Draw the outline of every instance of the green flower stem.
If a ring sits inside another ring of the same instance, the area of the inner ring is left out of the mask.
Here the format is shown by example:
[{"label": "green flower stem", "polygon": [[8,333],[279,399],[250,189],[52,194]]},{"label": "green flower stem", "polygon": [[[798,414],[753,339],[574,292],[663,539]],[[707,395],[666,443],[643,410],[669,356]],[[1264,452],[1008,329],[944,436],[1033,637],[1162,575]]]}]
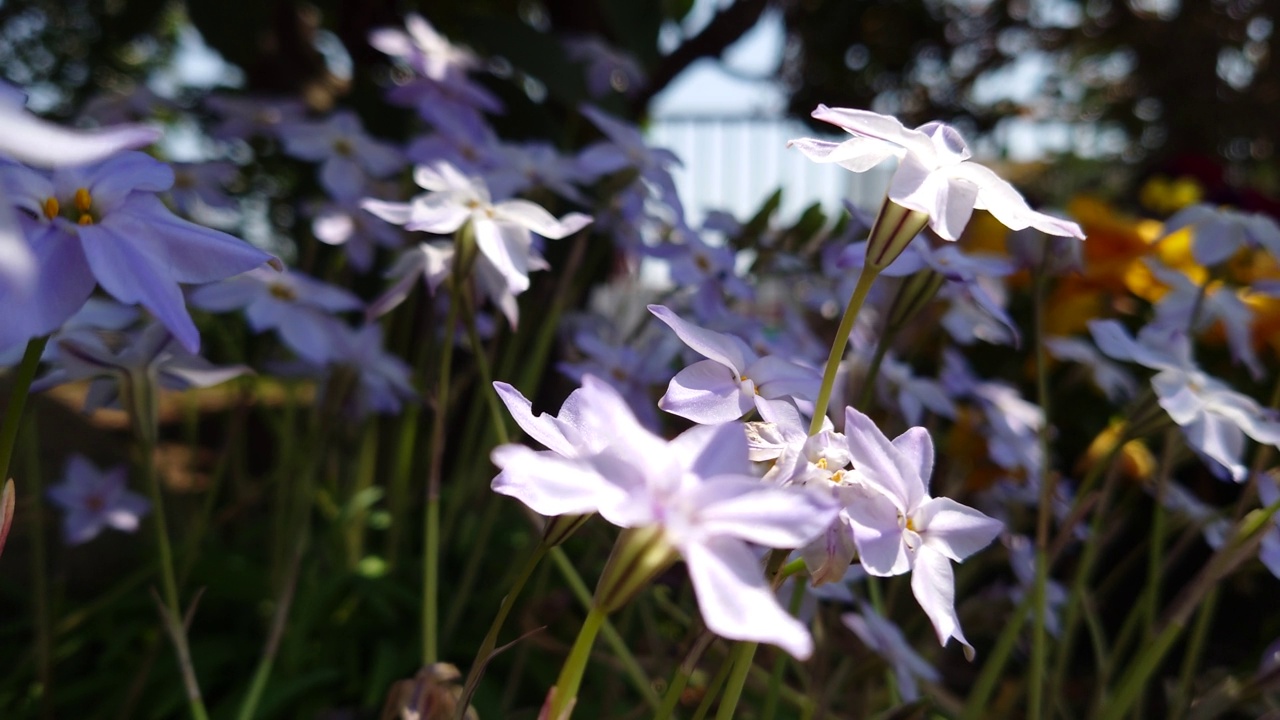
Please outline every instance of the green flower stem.
[{"label": "green flower stem", "polygon": [[[753,667],[755,654],[759,643],[738,641],[734,646],[728,662],[733,668],[726,685],[725,693],[717,713],[717,720],[726,720],[733,717],[747,677]],[[775,590],[781,585],[783,564],[790,551],[775,549],[767,556],[764,576],[771,579],[771,588]]]},{"label": "green flower stem", "polygon": [[[1101,548],[1102,543],[1095,540],[1084,544],[1084,549],[1071,584],[1054,661],[1050,688],[1047,697],[1058,700],[1074,647],[1074,635],[1081,617],[1086,587]],[[1125,444],[1133,438],[1126,432],[1119,438],[1105,460],[1092,467],[1081,484],[1077,496],[1077,504],[1085,498],[1086,488],[1091,488],[1101,476],[1105,475],[1091,523],[1090,538],[1100,537],[1101,527],[1120,468],[1118,461]],[[1062,531],[1064,535],[1070,532],[1071,525],[1067,524]],[[1050,564],[1056,554],[1050,553]]]},{"label": "green flower stem", "polygon": [[[623,668],[632,684],[651,708],[657,709],[660,705],[660,700],[652,687],[649,677],[634,656],[619,633],[606,617],[602,623],[601,633],[604,640]],[[594,601],[591,593],[564,551],[562,547],[556,546],[549,549],[548,554],[559,572],[575,597],[584,608],[589,610],[594,607]]]},{"label": "green flower stem", "polygon": [[424,576],[422,613],[423,635],[423,666],[429,666],[438,661],[438,615],[440,536],[440,491],[445,443],[445,430],[448,412],[451,365],[454,346],[453,333],[457,325],[461,300],[457,297],[459,285],[455,283],[443,332],[444,337],[437,389],[437,397],[431,437],[424,531]]},{"label": "green flower stem", "polygon": [[870,289],[880,271],[867,263],[861,271],[857,284],[847,305],[833,341],[827,362],[809,430],[809,435],[814,435],[821,431],[833,390],[835,381],[854,323]]},{"label": "green flower stem", "polygon": [[9,478],[9,470],[30,386],[34,378],[42,354],[48,341],[48,335],[29,341],[13,382],[2,425],[0,425],[0,483]]},{"label": "green flower stem", "polygon": [[[178,593],[172,549],[167,528],[163,494],[159,476],[155,469],[154,459],[156,427],[144,427],[146,420],[134,417],[139,469],[143,475],[151,497],[153,517],[158,548],[164,601],[165,623],[174,644],[184,682],[190,714],[194,720],[207,720],[208,716],[191,662],[185,627],[184,617]],[[137,387],[136,383],[122,382],[123,392],[133,393]],[[133,402],[125,402],[131,411],[137,408]],[[150,413],[150,423],[154,425],[155,413]]]},{"label": "green flower stem", "polygon": [[[785,654],[779,653],[775,659],[770,673],[764,707],[761,714],[762,720],[773,720],[776,715],[781,684],[787,658]],[[792,590],[788,610],[792,616],[797,616],[806,590],[806,584],[803,579],[797,579]]]},{"label": "green flower stem", "polygon": [[576,640],[563,666],[551,699],[551,710],[547,717],[551,720],[568,720],[576,703],[577,693],[590,656],[591,648],[606,618],[605,612],[593,605],[584,620]]},{"label": "green flower stem", "polygon": [[985,717],[989,709],[989,702],[997,684],[1004,677],[1003,670],[1010,657],[1029,614],[1030,606],[1034,598],[1029,593],[1015,608],[1012,616],[1008,619],[983,665],[980,674],[970,690],[961,720],[980,720]]},{"label": "green flower stem", "polygon": [[732,667],[716,716],[716,720],[732,720],[742,693],[746,679],[753,665],[755,653],[758,647],[758,643],[750,642],[740,642],[736,644],[730,660]]},{"label": "green flower stem", "polygon": [[697,666],[698,662],[715,638],[714,634],[705,629],[699,636],[674,674],[663,698],[661,706],[654,716],[654,720],[670,720],[672,714]]},{"label": "green flower stem", "polygon": [[1221,589],[1216,585],[1208,593],[1197,611],[1196,621],[1184,655],[1175,700],[1169,707],[1171,712],[1171,720],[1179,720],[1190,706],[1196,671],[1210,630],[1212,626]]},{"label": "green flower stem", "polygon": [[28,510],[30,526],[32,587],[35,640],[35,657],[37,668],[37,680],[41,689],[42,712],[44,717],[53,717],[52,631],[49,596],[43,484],[39,466],[39,453],[34,422],[24,434],[25,445],[23,455],[25,477],[24,482],[29,490]]},{"label": "green flower stem", "polygon": [[503,600],[477,653],[468,672],[460,700],[457,705],[456,720],[463,720],[467,708],[471,698],[495,649],[500,632],[521,591],[549,549],[545,543],[540,543],[523,565],[522,569]]},{"label": "green flower stem", "polygon": [[716,674],[708,684],[701,700],[691,720],[703,720],[708,714],[711,707],[728,677],[730,671],[734,666],[732,652],[730,657],[722,663]]},{"label": "green flower stem", "polygon": [[1032,591],[1033,603],[1033,619],[1031,661],[1028,676],[1028,719],[1039,720],[1043,717],[1045,684],[1047,680],[1048,636],[1046,630],[1046,615],[1048,570],[1049,562],[1048,552],[1055,475],[1050,471],[1050,413],[1048,383],[1048,364],[1045,343],[1045,306],[1050,276],[1044,271],[1050,257],[1046,250],[1045,259],[1035,277],[1033,292],[1034,352],[1035,356],[1037,401],[1042,410],[1042,420],[1038,433],[1041,458],[1039,505],[1037,515],[1035,542],[1035,572]]}]

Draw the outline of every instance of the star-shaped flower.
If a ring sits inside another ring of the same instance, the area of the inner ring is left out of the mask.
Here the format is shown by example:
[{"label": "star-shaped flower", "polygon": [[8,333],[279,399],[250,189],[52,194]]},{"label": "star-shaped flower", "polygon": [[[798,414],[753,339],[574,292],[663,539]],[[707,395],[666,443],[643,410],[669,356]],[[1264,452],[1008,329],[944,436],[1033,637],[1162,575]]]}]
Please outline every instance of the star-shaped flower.
[{"label": "star-shaped flower", "polygon": [[974,651],[964,636],[954,609],[954,576],[950,562],[960,562],[991,542],[1004,528],[1001,523],[974,509],[947,498],[931,498],[928,493],[928,482],[933,469],[934,453],[931,437],[923,427],[913,427],[891,442],[868,417],[849,407],[846,411],[845,432],[857,479],[864,489],[863,498],[845,507],[852,521],[855,541],[863,567],[874,576],[890,576],[912,571],[912,592],[930,619],[942,645],[954,637],[966,647],[966,655],[972,657]]},{"label": "star-shaped flower", "polygon": [[74,545],[92,540],[107,526],[126,532],[136,532],[141,517],[149,511],[150,503],[143,497],[128,490],[126,486],[127,469],[122,466],[104,472],[99,470],[83,456],[75,455],[68,461],[65,478],[61,483],[47,488],[47,498],[66,512],[63,521],[63,535],[67,544]]}]

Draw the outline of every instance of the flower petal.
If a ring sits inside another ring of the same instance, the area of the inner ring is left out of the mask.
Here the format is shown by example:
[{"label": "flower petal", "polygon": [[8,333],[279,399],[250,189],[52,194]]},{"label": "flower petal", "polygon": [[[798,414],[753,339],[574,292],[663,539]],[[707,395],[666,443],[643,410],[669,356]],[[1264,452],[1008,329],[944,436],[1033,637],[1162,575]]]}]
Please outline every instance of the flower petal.
[{"label": "flower petal", "polygon": [[793,548],[801,546],[825,532],[839,512],[839,507],[831,496],[803,487],[779,488],[747,476],[720,475],[713,477],[694,487],[688,496],[690,504],[697,507],[698,529],[710,535],[727,535],[771,548]]},{"label": "flower petal", "polygon": [[727,639],[775,644],[802,661],[812,655],[813,643],[808,630],[782,608],[764,580],[760,563],[744,542],[731,538],[714,538],[704,542],[692,543],[681,548],[698,600],[700,611],[708,629]]},{"label": "flower petal", "polygon": [[934,498],[924,503],[912,516],[913,525],[927,545],[953,561],[959,562],[986,546],[999,535],[1003,528],[1003,524],[979,511],[948,498]]},{"label": "flower petal", "polygon": [[745,343],[735,336],[708,330],[687,322],[663,305],[648,305],[650,312],[670,327],[685,344],[700,354],[733,370],[736,376],[742,374],[750,362],[754,361],[755,357]]},{"label": "flower petal", "polygon": [[725,365],[714,360],[702,360],[678,372],[670,382],[667,391],[657,404],[661,409],[701,424],[719,424],[739,419],[754,406],[754,396],[743,391],[742,384]]},{"label": "flower petal", "polygon": [[503,445],[494,449],[491,455],[493,463],[503,470],[492,482],[492,489],[497,493],[516,498],[538,513],[549,516],[589,513],[626,503],[627,491],[603,476],[586,463],[560,457],[552,452],[532,450],[521,445]]},{"label": "flower petal", "polygon": [[911,582],[913,594],[933,625],[940,643],[945,646],[950,638],[955,638],[964,646],[966,658],[972,660],[975,652],[964,636],[954,607],[954,575],[950,562],[945,556],[925,545],[917,551]]}]

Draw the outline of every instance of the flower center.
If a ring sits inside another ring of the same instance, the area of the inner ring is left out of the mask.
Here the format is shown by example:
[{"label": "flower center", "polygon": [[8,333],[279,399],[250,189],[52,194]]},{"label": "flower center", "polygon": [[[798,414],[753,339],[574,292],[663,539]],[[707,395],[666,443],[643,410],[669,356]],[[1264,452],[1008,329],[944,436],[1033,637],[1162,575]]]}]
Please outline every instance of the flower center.
[{"label": "flower center", "polygon": [[290,287],[281,283],[274,283],[269,286],[269,291],[273,298],[285,301],[293,301],[297,299],[296,292]]},{"label": "flower center", "polygon": [[[63,216],[76,222],[80,225],[89,225],[94,223],[97,219],[92,211],[93,201],[91,194],[86,188],[82,187],[75,191],[70,207],[64,208],[68,211]],[[53,220],[63,214],[64,206],[56,197],[47,197],[41,208],[44,217],[49,220]]]},{"label": "flower center", "polygon": [[815,462],[815,466],[820,469],[824,470],[828,470],[828,462],[825,457],[821,457]]},{"label": "flower center", "polygon": [[89,495],[85,500],[85,504],[88,510],[94,513],[100,513],[105,509],[106,504],[102,496],[96,495]]},{"label": "flower center", "polygon": [[351,143],[345,138],[338,138],[333,143],[333,150],[338,156],[348,157],[354,154],[354,149]]},{"label": "flower center", "polygon": [[694,263],[698,269],[705,273],[710,271],[712,267],[711,262],[704,256],[698,253],[694,258]]}]

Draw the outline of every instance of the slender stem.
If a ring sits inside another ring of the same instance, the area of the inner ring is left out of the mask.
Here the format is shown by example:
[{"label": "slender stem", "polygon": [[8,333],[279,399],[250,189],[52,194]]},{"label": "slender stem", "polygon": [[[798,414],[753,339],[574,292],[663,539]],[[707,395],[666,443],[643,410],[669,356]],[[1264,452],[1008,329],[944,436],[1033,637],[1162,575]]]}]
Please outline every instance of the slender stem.
[{"label": "slender stem", "polygon": [[479,334],[476,322],[474,302],[470,292],[463,292],[464,314],[464,321],[479,377],[483,386],[480,391],[487,401],[494,427],[495,438],[499,444],[506,444],[509,440],[505,420],[505,412],[493,387],[493,377],[487,353]]},{"label": "slender stem", "polygon": [[1212,626],[1219,595],[1219,587],[1215,586],[1209,591],[1197,612],[1197,618],[1185,652],[1175,699],[1170,706],[1171,720],[1179,720],[1191,705],[1191,695],[1196,672],[1209,631]]},{"label": "slender stem", "polygon": [[995,689],[996,685],[1003,677],[1003,670],[1017,642],[1020,632],[1026,621],[1033,597],[1029,594],[1015,607],[1013,614],[1006,622],[969,693],[962,720],[977,720],[985,715],[989,709],[988,702]]},{"label": "slender stem", "polygon": [[661,706],[654,716],[654,720],[669,720],[685,689],[701,657],[716,637],[708,630],[704,630],[699,636],[678,668],[671,681],[663,698]]},{"label": "slender stem", "polygon": [[[773,720],[776,715],[781,684],[787,658],[785,654],[779,653],[775,659],[770,674],[764,706],[761,714],[762,720]],[[806,584],[803,578],[795,580],[792,590],[788,610],[792,616],[798,615],[800,606],[806,589]]]},{"label": "slender stem", "polygon": [[31,561],[37,678],[41,689],[41,716],[49,718],[53,717],[53,702],[55,695],[53,685],[52,641],[53,635],[50,614],[46,536],[42,477],[40,472],[38,444],[35,435],[37,425],[33,423],[24,434],[24,481],[29,489],[28,513],[30,525]]},{"label": "slender stem", "polygon": [[874,352],[866,373],[862,381],[854,407],[865,411],[876,379],[882,366],[883,361],[897,333],[896,327],[887,327],[882,332],[877,341]]},{"label": "slender stem", "polygon": [[504,598],[477,653],[468,672],[461,698],[457,705],[456,720],[463,720],[470,700],[495,649],[500,632],[521,591],[548,550],[546,543],[540,543],[529,558],[525,562],[521,571]]},{"label": "slender stem", "polygon": [[301,539],[296,548],[281,595],[277,602],[267,640],[261,657],[252,679],[250,688],[237,716],[239,720],[252,720],[259,702],[268,682],[286,627],[295,592],[303,554],[306,547]]},{"label": "slender stem", "polygon": [[448,411],[451,366],[454,347],[453,334],[457,325],[459,310],[462,300],[457,296],[462,292],[455,282],[444,328],[444,344],[437,387],[437,398],[432,430],[426,505],[424,540],[424,577],[422,619],[423,625],[423,665],[433,665],[438,660],[438,610],[440,542],[440,490],[445,442],[445,433]]},{"label": "slender stem", "polygon": [[5,413],[3,423],[0,427],[0,483],[9,478],[9,469],[29,390],[39,364],[40,358],[48,341],[48,336],[32,339],[28,344],[16,374]]},{"label": "slender stem", "polygon": [[730,660],[732,667],[716,716],[716,720],[731,720],[734,715],[744,687],[746,679],[754,662],[754,656],[759,643],[751,642],[740,642],[735,647]]},{"label": "slender stem", "polygon": [[732,654],[723,662],[717,672],[705,689],[704,695],[691,720],[703,720],[707,715],[711,707],[728,677],[730,671],[734,666]]},{"label": "slender stem", "polygon": [[[164,600],[164,610],[167,615],[165,623],[172,637],[182,673],[191,717],[197,720],[207,720],[208,716],[197,681],[192,670],[183,614],[178,593],[172,548],[167,528],[163,494],[159,476],[154,467],[154,445],[151,439],[155,437],[154,428],[148,429],[141,426],[141,421],[135,418],[139,467],[151,495],[152,511],[158,548]],[[133,403],[128,403],[126,407],[135,407]]]},{"label": "slender stem", "polygon": [[821,431],[827,412],[840,364],[857,316],[875,279],[879,274],[879,270],[873,268],[870,264],[865,264],[861,272],[857,284],[850,298],[832,344],[809,430],[809,435],[814,435]]},{"label": "slender stem", "polygon": [[1044,267],[1048,260],[1046,252],[1046,260],[1035,277],[1033,299],[1034,331],[1037,401],[1041,408],[1042,418],[1038,433],[1041,459],[1039,476],[1040,492],[1035,541],[1035,573],[1032,591],[1033,603],[1033,626],[1031,660],[1028,681],[1028,718],[1038,720],[1043,716],[1047,661],[1046,598],[1049,559],[1048,552],[1053,493],[1054,489],[1053,474],[1050,470],[1050,418],[1047,355],[1045,347],[1045,305],[1049,276]]},{"label": "slender stem", "polygon": [[[660,700],[653,689],[649,678],[616,629],[606,617],[603,621],[601,632],[604,640],[623,667],[635,689],[640,693],[650,707],[655,709],[660,706]],[[548,552],[553,562],[573,594],[582,606],[588,610],[594,606],[594,601],[591,593],[561,546],[550,547]]]},{"label": "slender stem", "polygon": [[551,711],[547,716],[549,720],[566,720],[570,717],[594,642],[607,615],[597,607],[593,606],[584,620],[574,644],[563,666],[551,700]]}]

